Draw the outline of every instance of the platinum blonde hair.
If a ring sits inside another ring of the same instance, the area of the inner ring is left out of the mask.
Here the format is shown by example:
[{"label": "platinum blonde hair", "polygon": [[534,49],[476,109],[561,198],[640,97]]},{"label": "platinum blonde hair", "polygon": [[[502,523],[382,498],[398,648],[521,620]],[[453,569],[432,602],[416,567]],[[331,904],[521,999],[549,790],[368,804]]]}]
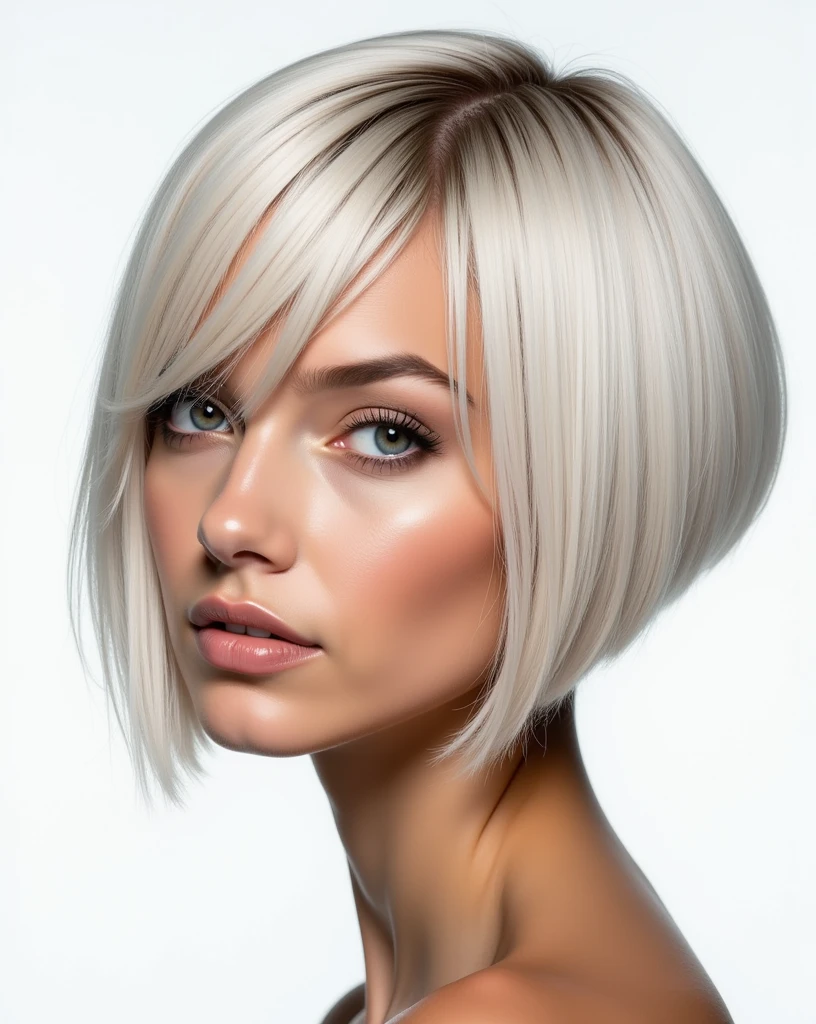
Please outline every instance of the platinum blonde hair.
[{"label": "platinum blonde hair", "polygon": [[[677,130],[642,89],[615,71],[586,69],[558,72],[532,48],[500,35],[463,31],[414,31],[366,39],[308,57],[270,75],[229,101],[186,145],[151,199],[115,299],[74,508],[68,574],[72,627],[84,661],[77,625],[82,583],[87,587],[104,679],[145,793],[152,777],[178,803],[184,777],[202,773],[200,755],[207,742],[171,650],[143,509],[147,414],[155,404],[204,373],[232,366],[275,317],[286,312],[273,356],[244,409],[249,415],[283,378],[311,337],[385,270],[431,207],[440,213],[448,295],[450,388],[460,442],[477,481],[464,391],[452,382],[466,379],[466,299],[478,297],[506,596],[501,640],[478,711],[438,757],[462,751],[469,772],[503,756],[532,723],[551,713],[593,667],[620,654],[670,602],[734,548],[764,506],[776,477],[786,429],[786,384],[777,334],[762,286],[729,214]],[[230,287],[218,295],[226,273],[274,203],[274,213]]]}]

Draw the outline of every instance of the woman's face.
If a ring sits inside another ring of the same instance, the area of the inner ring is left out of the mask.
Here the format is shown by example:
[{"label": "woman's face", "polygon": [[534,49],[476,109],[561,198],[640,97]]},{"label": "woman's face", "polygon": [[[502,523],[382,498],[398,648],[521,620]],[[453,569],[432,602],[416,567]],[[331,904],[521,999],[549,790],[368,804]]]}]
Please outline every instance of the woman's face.
[{"label": "woman's face", "polygon": [[[309,394],[291,385],[298,372],[404,354],[419,357],[447,375],[443,274],[430,216],[388,270],[326,328],[313,337],[284,381],[246,425],[234,424],[222,413],[260,372],[275,344],[274,330],[259,338],[212,401],[189,399],[163,415],[170,441],[157,429],[145,472],[145,512],[175,656],[203,727],[214,741],[233,749],[284,756],[316,752],[406,721],[455,700],[480,684],[498,639],[504,590],[491,507],[480,495],[457,440],[447,387],[409,375]],[[283,670],[251,675],[214,666],[201,652],[189,614],[194,603],[211,594],[264,607],[321,649],[310,658]],[[484,481],[493,487],[486,414],[480,393],[481,351],[473,317],[469,317],[468,387],[476,461]]]}]

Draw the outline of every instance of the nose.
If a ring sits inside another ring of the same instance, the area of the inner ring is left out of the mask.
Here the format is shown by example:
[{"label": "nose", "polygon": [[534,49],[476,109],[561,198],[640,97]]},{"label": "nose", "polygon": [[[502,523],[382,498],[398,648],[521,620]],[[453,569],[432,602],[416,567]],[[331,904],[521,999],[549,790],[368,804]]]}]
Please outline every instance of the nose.
[{"label": "nose", "polygon": [[297,516],[293,465],[271,457],[272,438],[268,438],[265,446],[249,449],[246,436],[232,462],[225,482],[200,519],[196,536],[211,561],[219,568],[234,568],[254,564],[265,571],[274,572],[286,569],[294,562],[297,549],[295,523],[306,518]]}]

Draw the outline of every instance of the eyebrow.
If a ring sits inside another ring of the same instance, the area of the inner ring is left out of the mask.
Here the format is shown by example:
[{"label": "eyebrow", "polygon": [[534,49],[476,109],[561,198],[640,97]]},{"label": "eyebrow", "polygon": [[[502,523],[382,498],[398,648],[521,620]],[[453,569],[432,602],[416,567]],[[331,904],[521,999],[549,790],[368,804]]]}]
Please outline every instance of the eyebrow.
[{"label": "eyebrow", "polygon": [[[448,375],[420,356],[412,353],[399,353],[390,356],[346,364],[303,369],[294,374],[291,381],[293,391],[304,396],[328,390],[359,387],[397,377],[414,377],[443,387],[447,390],[450,386]],[[467,403],[471,406],[475,405],[471,394],[466,390]],[[454,393],[459,391],[458,383],[453,381]]]}]

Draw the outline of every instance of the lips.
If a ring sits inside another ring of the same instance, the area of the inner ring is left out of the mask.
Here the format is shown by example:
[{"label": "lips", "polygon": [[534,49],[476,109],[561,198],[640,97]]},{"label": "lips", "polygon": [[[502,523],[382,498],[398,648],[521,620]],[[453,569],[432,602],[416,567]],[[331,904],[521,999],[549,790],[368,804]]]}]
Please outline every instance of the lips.
[{"label": "lips", "polygon": [[189,621],[196,627],[201,628],[217,623],[231,624],[258,629],[270,632],[273,636],[304,647],[315,647],[319,646],[292,628],[280,618],[262,606],[252,601],[230,602],[216,595],[209,595],[196,603],[190,610],[188,614]]}]

